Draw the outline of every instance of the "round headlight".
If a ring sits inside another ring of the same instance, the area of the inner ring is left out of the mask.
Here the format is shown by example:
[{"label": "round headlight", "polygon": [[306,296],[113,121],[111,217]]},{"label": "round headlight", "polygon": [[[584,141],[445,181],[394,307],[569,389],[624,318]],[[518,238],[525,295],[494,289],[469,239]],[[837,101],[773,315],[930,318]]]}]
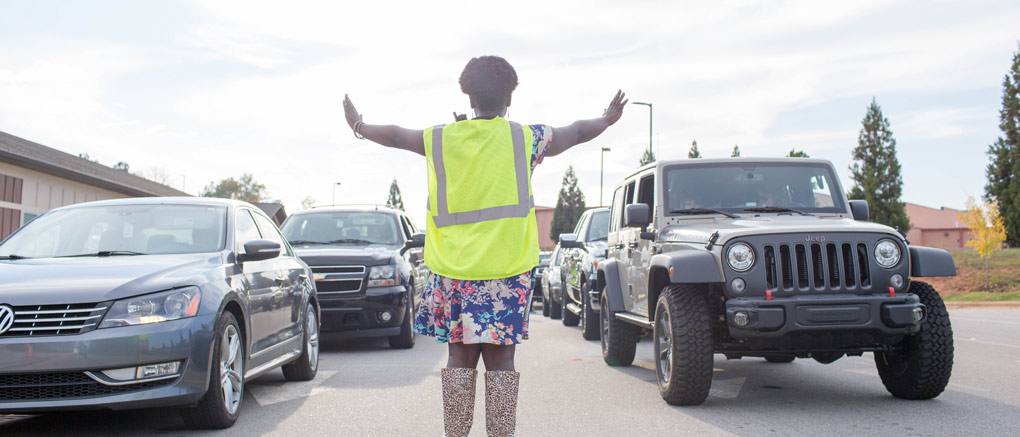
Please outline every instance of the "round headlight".
[{"label": "round headlight", "polygon": [[884,268],[891,268],[898,264],[901,257],[900,247],[894,241],[887,239],[883,240],[879,241],[875,248],[875,258],[877,263]]},{"label": "round headlight", "polygon": [[749,270],[754,263],[755,259],[753,249],[745,243],[736,243],[729,248],[727,255],[728,265],[734,270],[738,272],[743,272]]}]

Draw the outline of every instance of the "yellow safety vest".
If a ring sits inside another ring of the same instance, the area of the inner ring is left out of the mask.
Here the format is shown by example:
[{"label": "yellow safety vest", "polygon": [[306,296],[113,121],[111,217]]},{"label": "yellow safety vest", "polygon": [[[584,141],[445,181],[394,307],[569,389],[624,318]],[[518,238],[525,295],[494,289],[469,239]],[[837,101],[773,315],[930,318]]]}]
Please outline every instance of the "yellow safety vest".
[{"label": "yellow safety vest", "polygon": [[538,265],[538,234],[530,178],[533,135],[530,128],[497,117],[491,120],[475,119],[425,129],[424,136],[429,190],[428,213],[426,229],[425,262],[432,272],[449,278],[469,280],[482,280],[506,278],[529,271]]}]

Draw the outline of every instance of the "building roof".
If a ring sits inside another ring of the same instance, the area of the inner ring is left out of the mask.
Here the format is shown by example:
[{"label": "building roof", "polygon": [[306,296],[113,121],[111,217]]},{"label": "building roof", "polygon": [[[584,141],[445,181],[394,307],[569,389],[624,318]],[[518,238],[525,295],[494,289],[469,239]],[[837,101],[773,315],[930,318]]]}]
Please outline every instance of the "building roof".
[{"label": "building roof", "polygon": [[118,170],[36,143],[0,131],[0,160],[16,165],[89,185],[132,196],[191,196],[186,193],[165,185],[134,175],[126,171]]},{"label": "building roof", "polygon": [[270,217],[272,218],[279,224],[288,217],[283,204],[279,203],[255,202],[253,204],[264,212]]},{"label": "building roof", "polygon": [[906,213],[910,221],[912,229],[943,229],[966,228],[965,224],[960,221],[958,217],[962,211],[946,207],[936,208],[932,208],[920,205],[909,203],[905,204]]}]

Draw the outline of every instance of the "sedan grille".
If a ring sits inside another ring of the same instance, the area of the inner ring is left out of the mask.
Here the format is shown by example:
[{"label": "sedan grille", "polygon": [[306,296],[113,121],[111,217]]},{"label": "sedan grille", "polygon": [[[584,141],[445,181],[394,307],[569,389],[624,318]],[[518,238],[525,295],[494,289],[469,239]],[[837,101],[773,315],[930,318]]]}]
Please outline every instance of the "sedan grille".
[{"label": "sedan grille", "polygon": [[842,242],[842,243],[805,243],[769,245],[764,245],[764,264],[766,272],[766,285],[770,290],[849,289],[870,289],[871,279],[867,246],[863,243]]},{"label": "sedan grille", "polygon": [[83,372],[59,373],[11,374],[6,375],[0,374],[0,403],[7,401],[25,401],[47,399],[69,399],[118,394],[133,391],[151,389],[169,385],[173,383],[174,379],[146,382],[134,384],[114,386],[103,384],[89,377]]},{"label": "sedan grille", "polygon": [[105,303],[95,304],[96,303],[86,304],[47,305],[35,306],[20,306],[14,307],[14,322],[8,332],[4,333],[2,337],[29,336],[67,335],[84,333],[95,329],[109,306]]}]

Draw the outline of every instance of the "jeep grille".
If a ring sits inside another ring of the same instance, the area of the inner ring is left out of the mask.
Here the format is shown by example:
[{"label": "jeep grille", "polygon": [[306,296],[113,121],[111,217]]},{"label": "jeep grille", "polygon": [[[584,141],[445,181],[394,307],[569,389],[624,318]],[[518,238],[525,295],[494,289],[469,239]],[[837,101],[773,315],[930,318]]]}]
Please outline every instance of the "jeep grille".
[{"label": "jeep grille", "polygon": [[868,289],[872,286],[867,245],[862,243],[841,242],[843,243],[779,244],[769,244],[764,246],[764,265],[766,273],[766,284],[769,290],[822,289]]}]

